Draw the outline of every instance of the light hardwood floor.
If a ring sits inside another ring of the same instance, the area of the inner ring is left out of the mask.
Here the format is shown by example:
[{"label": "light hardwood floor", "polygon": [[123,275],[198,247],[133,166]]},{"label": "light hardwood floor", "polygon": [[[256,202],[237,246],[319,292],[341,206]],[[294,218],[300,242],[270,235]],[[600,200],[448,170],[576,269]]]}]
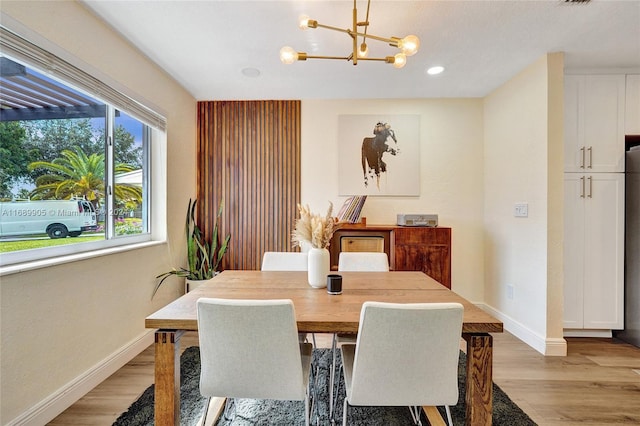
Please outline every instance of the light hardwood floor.
[{"label": "light hardwood floor", "polygon": [[[494,334],[494,381],[540,426],[598,426],[614,424],[640,425],[640,349],[613,339],[568,339],[568,357],[544,357],[509,333]],[[150,347],[51,422],[48,425],[81,425],[85,426],[110,425],[153,381],[153,347]],[[181,340],[183,349],[197,344],[197,333],[186,333]],[[330,347],[330,335],[317,335],[318,346]]]}]

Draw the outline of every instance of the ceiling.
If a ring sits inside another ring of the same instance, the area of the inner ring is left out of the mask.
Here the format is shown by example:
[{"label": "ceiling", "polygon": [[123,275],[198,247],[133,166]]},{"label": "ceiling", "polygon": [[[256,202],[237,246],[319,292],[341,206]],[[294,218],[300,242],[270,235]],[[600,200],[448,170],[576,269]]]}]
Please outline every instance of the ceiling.
[{"label": "ceiling", "polygon": [[[347,56],[351,51],[351,38],[346,34],[319,28],[302,31],[297,27],[298,15],[305,14],[323,24],[346,29],[351,27],[353,1],[250,1],[188,0],[142,1],[84,0],[84,4],[172,76],[198,100],[267,99],[416,98],[452,97],[481,97],[488,94],[546,53],[565,51],[565,70],[640,72],[640,0],[593,0],[584,2],[557,0],[465,1],[450,0],[406,1],[371,1],[368,33],[383,37],[417,35],[421,41],[420,51],[401,70],[380,62],[359,62],[357,66],[343,60],[307,60],[284,66],[279,59],[279,49],[286,45],[310,55]],[[394,55],[397,50],[384,43],[368,40],[372,56]],[[430,76],[424,71],[434,65],[445,66],[444,74]],[[358,21],[365,21],[366,1],[358,0]]]}]

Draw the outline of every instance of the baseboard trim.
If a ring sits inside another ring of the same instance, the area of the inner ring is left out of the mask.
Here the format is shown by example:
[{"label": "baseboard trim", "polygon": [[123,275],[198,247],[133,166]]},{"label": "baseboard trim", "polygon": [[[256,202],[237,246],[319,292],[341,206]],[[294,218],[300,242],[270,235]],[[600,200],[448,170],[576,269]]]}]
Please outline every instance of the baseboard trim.
[{"label": "baseboard trim", "polygon": [[23,413],[9,422],[6,426],[23,425],[46,424],[52,420],[107,378],[117,371],[154,342],[154,330],[148,330],[143,333],[76,378]]},{"label": "baseboard trim", "polygon": [[613,336],[612,330],[608,329],[564,329],[564,337],[587,337],[608,338],[612,338]]},{"label": "baseboard trim", "polygon": [[518,338],[537,351],[546,356],[566,356],[567,352],[567,341],[563,338],[546,338],[531,330],[521,323],[488,305],[481,303],[476,303],[478,307],[484,310],[503,322],[504,329]]},{"label": "baseboard trim", "polygon": [[544,356],[567,356],[567,341],[563,338],[546,338],[545,341],[545,351]]}]

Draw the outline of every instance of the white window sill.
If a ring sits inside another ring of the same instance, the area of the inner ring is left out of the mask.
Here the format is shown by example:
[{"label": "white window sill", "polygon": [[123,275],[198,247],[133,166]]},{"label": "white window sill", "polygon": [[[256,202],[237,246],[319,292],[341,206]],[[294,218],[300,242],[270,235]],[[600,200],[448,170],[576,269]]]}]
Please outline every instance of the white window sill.
[{"label": "white window sill", "polygon": [[14,264],[4,266],[0,266],[0,277],[32,270],[44,268],[83,260],[123,252],[164,244],[166,241],[147,241],[144,242],[112,247],[72,254]]}]

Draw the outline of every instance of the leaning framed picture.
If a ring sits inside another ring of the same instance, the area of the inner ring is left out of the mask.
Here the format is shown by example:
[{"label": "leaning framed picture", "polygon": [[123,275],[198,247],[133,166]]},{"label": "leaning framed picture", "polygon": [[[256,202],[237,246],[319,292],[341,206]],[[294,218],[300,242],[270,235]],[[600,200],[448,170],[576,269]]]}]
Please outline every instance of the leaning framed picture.
[{"label": "leaning framed picture", "polygon": [[339,196],[359,195],[380,196],[420,196],[420,156],[419,152],[420,130],[420,115],[397,115],[388,114],[384,115],[338,115],[338,152]]}]

